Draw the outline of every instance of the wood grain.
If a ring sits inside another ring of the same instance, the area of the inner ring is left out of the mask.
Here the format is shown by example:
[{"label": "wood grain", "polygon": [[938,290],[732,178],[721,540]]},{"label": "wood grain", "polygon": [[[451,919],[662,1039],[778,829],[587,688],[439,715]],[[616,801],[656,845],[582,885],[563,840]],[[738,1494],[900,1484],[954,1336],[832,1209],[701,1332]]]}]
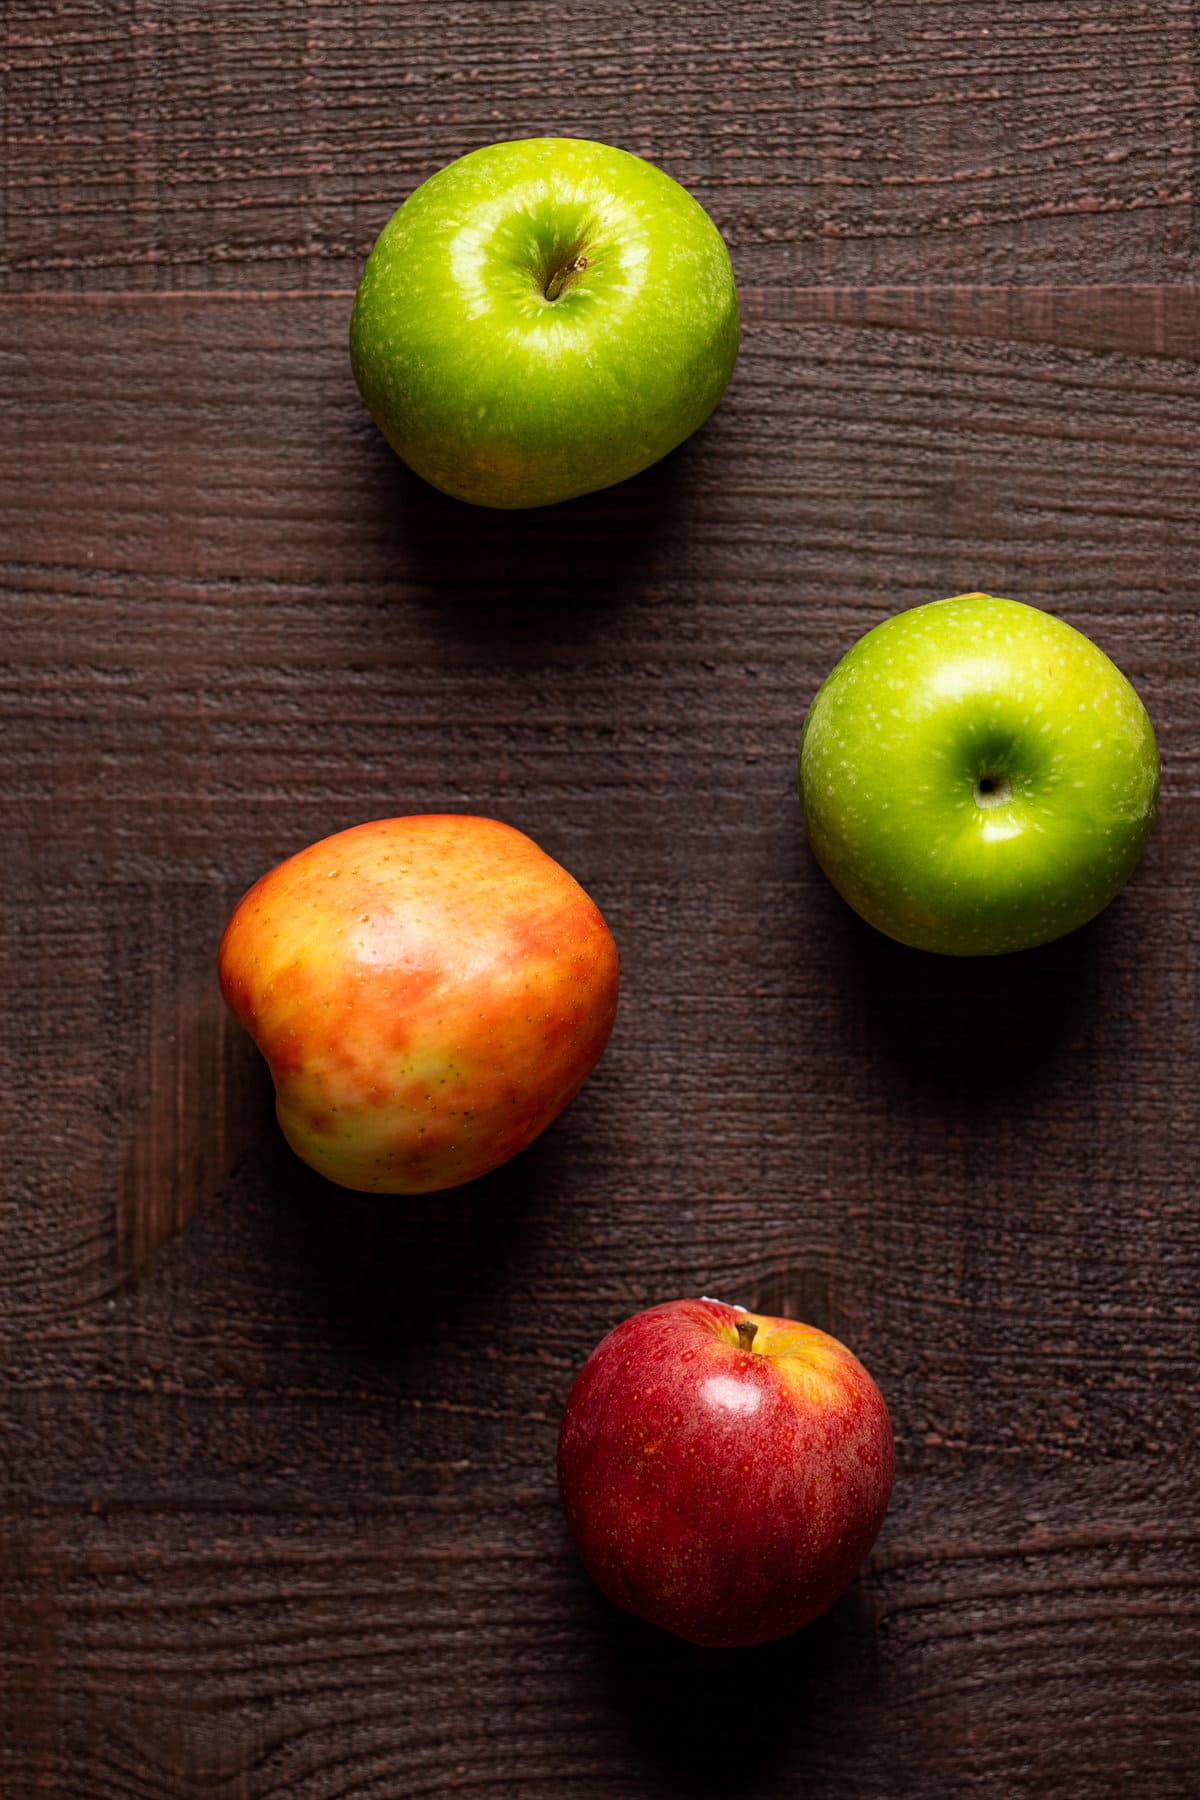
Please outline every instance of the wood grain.
[{"label": "wood grain", "polygon": [[[20,3],[6,13],[0,349],[0,833],[5,846],[0,1031],[0,1795],[95,1800],[392,1800],[460,1794],[542,1800],[647,1800],[751,1792],[763,1800],[1191,1798],[1200,1743],[1196,1165],[1200,866],[1200,308],[1192,202],[1196,8],[1189,4],[615,4],[216,5]],[[433,807],[491,812],[528,830],[596,895],[622,949],[623,1003],[612,1046],[582,1096],[528,1154],[466,1191],[409,1203],[372,1202],[322,1185],[283,1149],[256,1057],[219,1011],[215,943],[237,894],[276,858],[358,818]],[[690,444],[633,484],[537,515],[476,514],[421,488],[383,446],[355,395],[344,345],[356,266],[391,204],[422,175],[480,139],[567,126],[652,153],[710,204],[734,246],[746,310],[744,353],[724,405]],[[844,910],[806,852],[795,791],[795,742],[815,685],[862,630],[896,608],[978,585],[1053,609],[1098,639],[1146,697],[1163,752],[1163,811],[1142,869],[1103,918],[1058,946],[998,963],[943,963],[878,939]],[[553,1493],[556,1423],[573,1374],[601,1333],[640,1304],[699,1290],[808,1319],[848,1340],[878,1376],[897,1426],[894,1506],[864,1575],[823,1620],[791,1642],[733,1659],[666,1641],[605,1606],[576,1565]]]},{"label": "wood grain", "polygon": [[600,138],[661,162],[714,213],[747,282],[1007,282],[1188,280],[1200,276],[1195,219],[1196,51],[1192,0],[1028,0],[998,10],[993,0],[691,0],[685,8],[665,0],[474,0],[473,4],[394,0],[348,9],[342,0],[215,0],[11,0],[6,12],[5,146],[8,162],[3,270],[9,286],[243,287],[352,285],[375,235],[406,193],[445,162],[493,139],[555,133]]},{"label": "wood grain", "polygon": [[[16,1692],[34,1726],[61,1744],[55,1775],[65,1791],[105,1796],[294,1795],[572,1794],[620,1799],[723,1792],[746,1781],[770,1793],[863,1793],[1060,1792],[1099,1797],[1127,1784],[1182,1797],[1193,1777],[1179,1733],[1162,1732],[1154,1706],[1167,1689],[1181,1710],[1196,1703],[1195,1537],[1163,1528],[1155,1492],[1129,1468],[1046,1482],[984,1460],[971,1470],[907,1487],[867,1578],[814,1627],[789,1642],[734,1659],[702,1654],[607,1613],[578,1580],[555,1506],[533,1492],[505,1496],[448,1473],[437,1497],[392,1490],[372,1503],[292,1511],[185,1508],[56,1512],[31,1532],[21,1567],[60,1595],[53,1618],[37,1619],[43,1653],[71,1660],[72,1700],[65,1717],[47,1719],[35,1661],[15,1670]],[[1151,1628],[1164,1615],[1175,1622],[1168,1638]]]},{"label": "wood grain", "polygon": [[[766,1793],[802,1763],[838,1793],[982,1791],[1105,1791],[1114,1765],[1182,1794],[1193,1740],[1175,1685],[1194,1664],[1194,1109],[1197,678],[1196,293],[1024,295],[959,291],[752,294],[738,382],[710,428],[644,481],[547,514],[473,519],[417,486],[375,441],[345,372],[346,297],[14,299],[16,406],[0,434],[11,651],[4,828],[28,952],[12,969],[14,1047],[28,1113],[60,1124],[15,1170],[28,1186],[6,1229],[4,1421],[17,1532],[8,1588],[37,1643],[39,1594],[54,1596],[53,1647],[17,1659],[38,1729],[14,1758],[74,1792],[408,1792],[669,1793],[753,1753]],[[538,1148],[465,1195],[388,1208],[324,1190],[280,1149],[254,1063],[214,1015],[210,963],[237,889],[305,839],[372,813],[447,805],[496,812],[535,832],[601,899],[623,950],[626,995],[616,1041],[585,1095]],[[1161,732],[1167,802],[1145,869],[1106,917],[1066,943],[1001,966],[932,963],[880,941],[847,917],[804,852],[793,786],[794,743],[808,697],[840,650],[888,609],[983,581],[1059,609],[1096,635],[1140,684]],[[582,1593],[552,1501],[556,1419],[573,1369],[614,1319],[664,1293],[701,1289],[808,1317],[852,1341],[885,1385],[901,1437],[898,1506],[869,1575],[817,1638],[766,1659],[765,1746],[687,1736],[711,1671],[672,1648],[664,1723],[613,1662],[648,1671],[663,1653]],[[816,1695],[808,1724],[783,1729],[793,1683]],[[52,1668],[88,1669],[64,1720]]]}]

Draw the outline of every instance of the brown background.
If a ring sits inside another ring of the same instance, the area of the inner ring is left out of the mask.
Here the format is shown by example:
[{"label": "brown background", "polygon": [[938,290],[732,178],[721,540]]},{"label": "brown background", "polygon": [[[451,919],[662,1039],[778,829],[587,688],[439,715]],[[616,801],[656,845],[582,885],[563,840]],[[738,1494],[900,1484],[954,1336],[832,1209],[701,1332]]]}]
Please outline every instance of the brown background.
[{"label": "brown background", "polygon": [[[0,1230],[0,1792],[99,1800],[780,1797],[1197,1794],[1196,1163],[1200,833],[1200,250],[1195,199],[1198,8],[1188,0],[607,1],[259,0],[9,0],[5,13],[0,512],[2,522],[5,1195]],[[281,1148],[254,1053],[222,1021],[214,943],[235,896],[284,853],[366,816],[433,809],[492,812],[532,832],[600,901],[623,951],[623,1007],[611,1049],[583,1096],[535,1149],[473,1189],[421,1202],[369,1203],[320,1184]],[[660,161],[707,205],[729,240],[745,298],[745,348],[727,400],[698,438],[636,483],[541,515],[476,515],[421,488],[386,451],[355,395],[344,348],[353,283],[376,232],[414,183],[481,141],[558,130],[616,142]],[[979,586],[1058,611],[1099,640],[1140,687],[1161,736],[1164,810],[1141,873],[1097,924],[1040,954],[962,966],[901,951],[849,916],[808,857],[793,785],[797,732],[816,683],[859,633],[894,609]],[[563,1532],[553,1482],[556,1422],[573,1373],[603,1331],[645,1302],[698,1290],[810,1319],[856,1347],[890,1399],[900,1450],[894,1506],[864,1575],[823,1620],[791,1642],[738,1657],[694,1652],[617,1615],[589,1588]]]}]

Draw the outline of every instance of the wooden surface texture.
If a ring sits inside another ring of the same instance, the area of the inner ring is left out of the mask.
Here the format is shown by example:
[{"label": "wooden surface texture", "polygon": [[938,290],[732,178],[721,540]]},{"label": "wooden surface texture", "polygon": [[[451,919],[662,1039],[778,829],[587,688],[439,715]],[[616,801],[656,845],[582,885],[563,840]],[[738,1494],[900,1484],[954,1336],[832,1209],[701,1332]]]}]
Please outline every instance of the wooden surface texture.
[{"label": "wooden surface texture", "polygon": [[[0,798],[5,904],[0,1025],[0,1792],[6,1800],[392,1800],[461,1794],[519,1800],[957,1800],[960,1795],[1179,1800],[1200,1794],[1200,1535],[1196,1430],[1200,998],[1200,257],[1195,194],[1199,7],[1194,0],[761,0],[567,1],[11,0],[3,14],[0,294]],[[490,812],[531,832],[600,902],[622,950],[623,1002],[612,1046],[583,1094],[532,1151],[469,1190],[418,1201],[373,1202],[324,1186],[283,1149],[256,1054],[222,1017],[214,946],[232,901],[275,859],[360,818],[425,809]],[[478,142],[557,129],[647,153],[691,187],[728,235],[744,295],[744,351],[725,403],[695,439],[637,482],[543,514],[476,514],[423,489],[391,456],[357,400],[344,347],[354,281],[376,231],[414,183]],[[1141,871],[1100,921],[1052,948],[999,962],[953,963],[900,950],[849,916],[808,856],[794,787],[797,733],[816,684],[861,631],[898,608],[977,586],[1051,608],[1098,639],[1144,694],[1163,752],[1163,811]],[[602,1333],[643,1303],[699,1291],[808,1319],[854,1346],[887,1394],[899,1442],[894,1505],[864,1574],[825,1618],[790,1642],[738,1656],[693,1651],[616,1614],[590,1587],[564,1534],[553,1483],[557,1418],[573,1375]]]}]

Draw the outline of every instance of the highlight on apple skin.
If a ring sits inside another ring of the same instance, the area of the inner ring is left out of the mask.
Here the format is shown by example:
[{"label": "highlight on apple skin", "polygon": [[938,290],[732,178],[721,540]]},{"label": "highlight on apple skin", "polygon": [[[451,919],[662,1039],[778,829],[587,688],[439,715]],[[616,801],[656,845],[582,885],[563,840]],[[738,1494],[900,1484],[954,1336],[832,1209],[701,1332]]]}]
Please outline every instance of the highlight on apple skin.
[{"label": "highlight on apple skin", "polygon": [[1101,649],[1067,623],[1030,605],[974,592],[917,607],[884,620],[856,643],[822,684],[807,714],[800,743],[799,782],[808,834],[816,858],[840,894],[871,925],[908,946],[953,955],[988,955],[1031,948],[1077,929],[1108,905],[1134,870],[1153,826],[1159,790],[1159,763],[1153,728],[1136,690]]},{"label": "highlight on apple skin", "polygon": [[524,834],[496,820],[460,815],[421,815],[372,821],[330,836],[286,860],[260,879],[239,902],[222,937],[218,967],[224,998],[267,1059],[275,1086],[278,1121],[292,1149],[317,1172],[350,1189],[409,1194],[452,1187],[479,1177],[527,1147],[560,1113],[586,1081],[608,1042],[619,997],[617,949],[597,907],[573,878]]},{"label": "highlight on apple skin", "polygon": [[608,1599],[639,1617],[693,1643],[718,1648],[745,1647],[789,1635],[822,1613],[852,1581],[877,1537],[888,1506],[895,1466],[892,1429],[884,1399],[863,1365],[839,1341],[812,1327],[702,1298],[662,1303],[623,1322],[594,1349],[569,1394],[559,1435],[559,1485],[567,1523],[586,1568]]},{"label": "highlight on apple skin", "polygon": [[732,263],[719,231],[697,201],[662,170],[626,151],[586,140],[546,137],[490,144],[461,158],[428,179],[396,211],[373,247],[358,288],[349,334],[352,371],[372,417],[399,456],[430,484],[465,501],[496,508],[526,508],[554,503],[625,480],[667,454],[700,426],[725,392],[739,349],[739,310]]}]

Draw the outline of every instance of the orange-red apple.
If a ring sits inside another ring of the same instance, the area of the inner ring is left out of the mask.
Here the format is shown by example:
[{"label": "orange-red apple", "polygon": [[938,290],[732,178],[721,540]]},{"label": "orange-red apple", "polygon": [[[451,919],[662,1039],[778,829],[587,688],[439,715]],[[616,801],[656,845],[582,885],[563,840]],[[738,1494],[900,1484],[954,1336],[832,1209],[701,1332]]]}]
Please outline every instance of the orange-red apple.
[{"label": "orange-red apple", "polygon": [[398,1193],[434,1191],[473,1180],[522,1150],[560,1114],[590,1074],[610,1037],[617,1003],[618,963],[615,945],[598,908],[570,875],[521,832],[491,819],[454,815],[426,815],[369,822],[312,844],[262,877],[239,902],[222,937],[218,963],[224,999],[265,1056],[275,1083],[278,1121],[291,1147],[319,1173],[351,1189]]},{"label": "orange-red apple", "polygon": [[876,1537],[887,1509],[894,1475],[893,1435],[884,1399],[865,1368],[839,1341],[811,1327],[701,1298],[660,1304],[623,1322],[604,1339],[588,1359],[568,1398],[560,1433],[559,1482],[567,1522],[586,1567],[606,1596],[626,1610],[693,1643],[715,1647],[747,1646],[786,1636],[822,1613],[853,1579]]}]

